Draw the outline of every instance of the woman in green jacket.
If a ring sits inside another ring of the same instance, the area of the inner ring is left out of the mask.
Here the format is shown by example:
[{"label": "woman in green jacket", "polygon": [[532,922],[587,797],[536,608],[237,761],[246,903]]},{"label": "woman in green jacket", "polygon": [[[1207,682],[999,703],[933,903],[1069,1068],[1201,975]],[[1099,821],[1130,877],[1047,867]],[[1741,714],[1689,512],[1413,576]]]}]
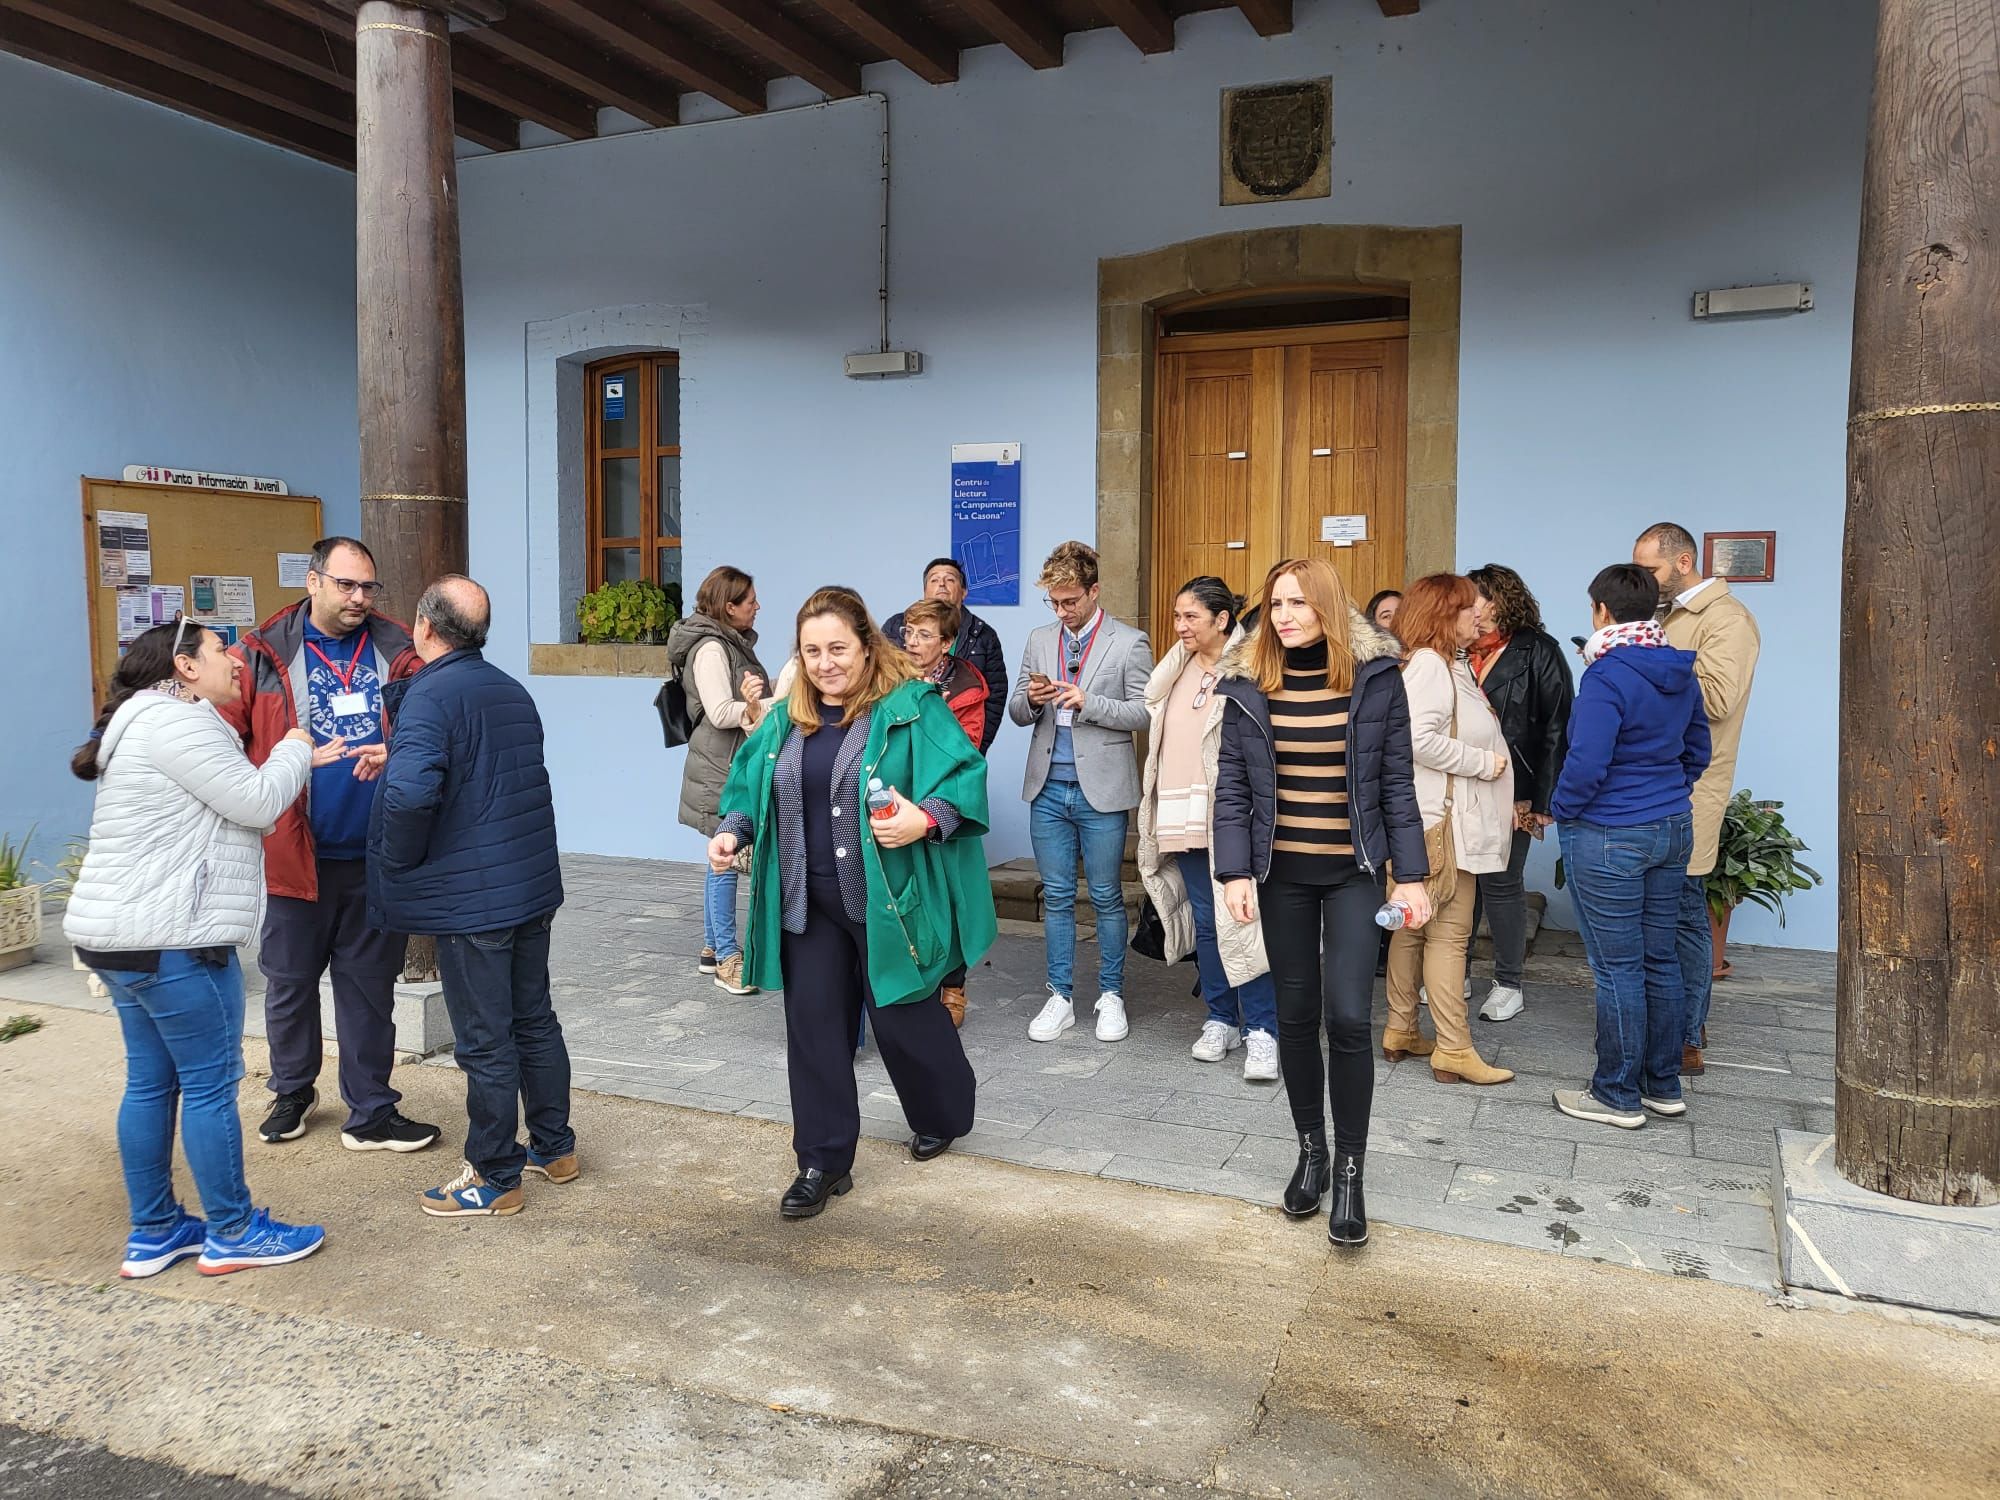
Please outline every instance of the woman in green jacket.
[{"label": "woman in green jacket", "polygon": [[[985,764],[933,684],[917,679],[909,657],[884,639],[859,596],[845,588],[824,588],[810,597],[797,615],[796,670],[788,696],[773,705],[735,757],[721,803],[722,821],[708,849],[711,869],[726,869],[746,844],[751,848],[751,904],[744,949],[746,983],[784,992],[789,1074],[799,1175],[780,1201],[784,1217],[810,1217],[847,1190],[860,1126],[852,1059],[865,1003],[884,1062],[914,1134],[908,1149],[919,1162],[940,1154],[972,1124],[976,1081],[938,992],[945,975],[984,956],[998,931],[982,846],[988,818]],[[866,800],[873,780],[891,792],[894,807],[871,819]]]}]

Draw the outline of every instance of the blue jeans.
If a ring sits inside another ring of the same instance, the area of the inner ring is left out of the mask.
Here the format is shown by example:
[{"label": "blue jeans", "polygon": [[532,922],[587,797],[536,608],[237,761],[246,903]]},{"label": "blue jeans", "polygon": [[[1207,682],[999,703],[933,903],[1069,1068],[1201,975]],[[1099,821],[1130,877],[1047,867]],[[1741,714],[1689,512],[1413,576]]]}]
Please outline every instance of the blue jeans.
[{"label": "blue jeans", "polygon": [[734,871],[718,875],[711,870],[704,874],[704,946],[714,953],[718,960],[734,956],[741,952],[736,923],[737,917],[738,876]]},{"label": "blue jeans", "polygon": [[1691,815],[1684,812],[1653,823],[1615,828],[1578,821],[1560,825],[1560,840],[1579,925],[1597,986],[1597,1067],[1589,1087],[1599,1102],[1622,1110],[1639,1110],[1641,1095],[1666,1101],[1681,1098],[1679,1071],[1686,1003],[1676,939],[1692,838]]},{"label": "blue jeans", "polygon": [[1711,999],[1713,980],[1713,951],[1706,894],[1706,876],[1690,876],[1685,879],[1680,900],[1677,949],[1685,995],[1685,1022],[1683,1046],[1700,1048]]},{"label": "blue jeans", "polygon": [[1043,889],[1047,980],[1058,994],[1072,998],[1078,863],[1080,856],[1096,916],[1100,951],[1099,986],[1102,993],[1121,992],[1128,930],[1121,885],[1121,873],[1128,818],[1126,811],[1099,812],[1089,804],[1078,784],[1050,779],[1031,804],[1030,836]]},{"label": "blue jeans", "polygon": [[1268,972],[1240,986],[1230,986],[1219,953],[1208,850],[1195,850],[1175,855],[1193,910],[1196,932],[1196,960],[1201,989],[1210,1020],[1276,1037],[1276,996],[1274,982]]},{"label": "blue jeans", "polygon": [[182,1211],[174,1195],[171,1171],[177,1101],[184,1149],[212,1235],[234,1237],[246,1229],[254,1211],[245,1176],[237,1101],[241,1077],[245,997],[242,970],[233,949],[221,967],[204,964],[187,951],[162,951],[159,972],[97,971],[112,994],[126,1044],[127,1082],[117,1121],[118,1142],[135,1233],[164,1234],[178,1225]]},{"label": "blue jeans", "polygon": [[576,1148],[569,1120],[570,1062],[560,1024],[552,1006],[548,961],[552,916],[543,916],[509,929],[437,937],[438,973],[454,1033],[456,1059],[467,1080],[468,1127],[463,1158],[490,1184],[507,1190],[519,1184],[526,1156],[517,1138],[519,1115],[525,1114],[531,1146],[543,1158],[567,1155]]}]

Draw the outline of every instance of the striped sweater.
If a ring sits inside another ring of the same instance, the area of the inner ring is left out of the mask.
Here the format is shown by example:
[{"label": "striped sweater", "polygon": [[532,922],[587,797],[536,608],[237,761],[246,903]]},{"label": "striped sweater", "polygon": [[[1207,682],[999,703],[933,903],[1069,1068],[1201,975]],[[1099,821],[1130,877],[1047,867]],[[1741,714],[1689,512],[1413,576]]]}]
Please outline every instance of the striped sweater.
[{"label": "striped sweater", "polygon": [[1268,697],[1276,765],[1275,829],[1272,877],[1314,883],[1328,881],[1354,860],[1347,780],[1347,748],[1350,696],[1330,690],[1326,683],[1327,646],[1323,640],[1312,646],[1287,651],[1282,688]]}]

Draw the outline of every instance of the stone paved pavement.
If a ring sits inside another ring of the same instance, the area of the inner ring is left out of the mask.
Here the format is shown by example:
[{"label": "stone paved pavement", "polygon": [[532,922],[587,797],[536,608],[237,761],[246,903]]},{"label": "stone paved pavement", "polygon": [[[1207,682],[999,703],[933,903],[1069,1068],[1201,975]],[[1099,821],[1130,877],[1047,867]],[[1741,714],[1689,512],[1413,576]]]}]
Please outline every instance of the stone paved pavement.
[{"label": "stone paved pavement", "polygon": [[[1377,1220],[1753,1287],[1777,1284],[1770,1184],[1775,1129],[1832,1130],[1833,956],[1779,949],[1732,949],[1737,976],[1717,986],[1707,1076],[1689,1081],[1690,1115],[1629,1132],[1568,1120],[1550,1107],[1550,1089],[1587,1082],[1595,1023],[1587,970],[1574,935],[1547,932],[1527,968],[1528,1010],[1503,1026],[1474,1021],[1482,1054],[1517,1071],[1515,1083],[1491,1088],[1437,1084],[1421,1062],[1378,1063],[1368,1177],[1370,1214]],[[1225,1064],[1201,1065],[1187,1054],[1203,1012],[1188,993],[1193,971],[1129,958],[1126,992],[1132,1034],[1115,1045],[1094,1040],[1083,989],[1080,1024],[1053,1045],[1029,1042],[1025,1025],[1043,1001],[1040,928],[1009,925],[993,955],[973,973],[963,1041],[980,1083],[976,1130],[954,1148],[1018,1163],[1274,1204],[1297,1154],[1281,1085],[1244,1083],[1238,1051]],[[789,1119],[780,998],[728,996],[692,967],[700,945],[701,871],[690,865],[566,855],[567,903],[556,925],[555,992],[581,1088],[769,1119]],[[864,1131],[891,1139],[909,1131],[873,1048],[856,1061]],[[1095,977],[1095,950],[1085,944],[1076,972]],[[1475,965],[1475,997],[1484,993],[1490,971]],[[773,1163],[772,1192],[782,1189],[786,1164]],[[1387,1013],[1377,984],[1376,1031]]]}]

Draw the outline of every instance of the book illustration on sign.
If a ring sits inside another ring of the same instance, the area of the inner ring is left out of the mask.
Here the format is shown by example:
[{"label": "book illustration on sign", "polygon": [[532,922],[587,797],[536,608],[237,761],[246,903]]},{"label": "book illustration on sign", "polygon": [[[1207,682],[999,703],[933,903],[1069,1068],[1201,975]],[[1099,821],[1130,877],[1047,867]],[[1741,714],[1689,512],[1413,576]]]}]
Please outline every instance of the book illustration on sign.
[{"label": "book illustration on sign", "polygon": [[966,603],[973,605],[1018,605],[1020,601],[1020,543],[1021,455],[1019,443],[953,444],[951,454],[950,532],[951,554],[965,572],[967,585]]}]

